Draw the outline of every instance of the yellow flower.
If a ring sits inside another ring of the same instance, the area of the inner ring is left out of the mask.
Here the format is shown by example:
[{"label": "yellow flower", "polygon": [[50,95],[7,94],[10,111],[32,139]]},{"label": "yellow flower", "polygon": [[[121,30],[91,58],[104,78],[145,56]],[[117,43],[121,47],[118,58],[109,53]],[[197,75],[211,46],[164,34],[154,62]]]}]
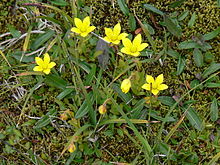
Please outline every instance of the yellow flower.
[{"label": "yellow flower", "polygon": [[76,27],[71,28],[71,31],[81,35],[83,37],[85,37],[97,27],[93,26],[90,26],[90,17],[88,16],[85,18],[84,19],[82,22],[79,18],[74,18],[74,22],[76,26]]},{"label": "yellow flower", "polygon": [[122,42],[124,46],[121,50],[121,52],[129,55],[137,57],[138,56],[139,56],[141,51],[145,49],[148,45],[147,43],[142,43],[141,44],[142,40],[141,34],[138,34],[134,39],[132,43],[131,40],[127,38],[122,39]]},{"label": "yellow flower", "polygon": [[126,33],[121,33],[121,28],[120,23],[119,23],[115,25],[113,29],[113,30],[109,28],[105,28],[105,31],[106,37],[104,37],[104,41],[105,40],[108,42],[110,42],[117,45],[118,44],[121,42],[119,41],[127,37],[129,35]]},{"label": "yellow flower", "polygon": [[128,93],[130,89],[131,85],[131,83],[130,79],[124,79],[121,84],[121,89],[123,93]]},{"label": "yellow flower", "polygon": [[100,105],[98,109],[100,114],[102,115],[106,113],[107,112],[106,105],[101,105],[101,107]]},{"label": "yellow flower", "polygon": [[76,149],[76,145],[75,147],[74,143],[71,143],[68,147],[68,151],[71,153],[75,151]]},{"label": "yellow flower", "polygon": [[162,84],[163,80],[163,74],[160,74],[154,81],[154,78],[152,76],[148,75],[147,74],[146,79],[147,83],[142,86],[143,89],[151,91],[154,95],[157,95],[158,94],[160,90],[164,90],[168,88],[169,87],[165,84]]},{"label": "yellow flower", "polygon": [[39,57],[35,57],[35,59],[36,63],[40,66],[36,66],[32,69],[35,71],[37,71],[44,72],[45,74],[49,74],[51,70],[56,64],[55,62],[50,62],[50,58],[48,53],[46,53],[45,52],[44,57],[43,59]]}]

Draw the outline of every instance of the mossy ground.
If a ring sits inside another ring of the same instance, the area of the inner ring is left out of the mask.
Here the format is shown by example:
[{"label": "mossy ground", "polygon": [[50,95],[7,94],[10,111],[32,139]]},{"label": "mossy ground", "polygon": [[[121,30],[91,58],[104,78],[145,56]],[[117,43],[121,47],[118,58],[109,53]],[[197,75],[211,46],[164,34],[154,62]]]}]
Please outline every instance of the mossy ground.
[{"label": "mossy ground", "polygon": [[[18,93],[14,89],[4,88],[0,98],[0,129],[7,138],[0,138],[1,139],[7,139],[7,143],[12,145],[18,150],[11,150],[10,145],[1,142],[0,156],[4,159],[11,163],[17,164],[22,163],[30,164],[30,161],[25,159],[24,153],[31,148],[45,163],[49,164],[59,157],[67,140],[74,132],[71,128],[61,127],[55,127],[63,124],[60,120],[52,126],[47,127],[37,131],[32,129],[33,125],[36,121],[22,116],[22,123],[28,124],[18,129],[8,125],[13,125],[19,121],[21,108],[25,100],[17,100],[12,96]],[[162,11],[168,13],[176,12],[180,13],[186,10],[190,11],[189,16],[182,22],[183,34],[180,39],[169,35],[168,42],[169,47],[176,49],[179,42],[187,40],[199,34],[205,34],[214,30],[220,26],[219,17],[220,19],[220,10],[216,6],[216,0],[211,0],[205,1],[201,0],[195,1],[188,0],[179,7],[174,8],[170,7],[171,1],[165,1],[143,0],[134,1],[130,0],[128,6],[131,11],[134,11],[139,19],[148,23],[157,30],[153,38],[156,43],[158,52],[163,49],[164,37],[164,33],[163,28],[157,23],[163,18],[150,12],[141,6],[145,3],[150,3]],[[169,144],[178,156],[179,160],[185,163],[198,162],[201,164],[208,162],[219,150],[219,121],[213,123],[208,119],[209,109],[213,96],[219,99],[219,88],[213,88],[211,89],[203,88],[197,90],[191,95],[183,101],[192,100],[198,101],[193,105],[201,116],[203,116],[206,128],[202,131],[198,132],[191,127],[186,120],[178,129]],[[192,52],[188,51],[182,51],[187,61],[184,72],[179,77],[174,73],[176,70],[177,60],[167,56],[162,66],[157,62],[149,64],[144,64],[139,71],[152,75],[158,75],[162,72],[166,78],[166,84],[169,85],[169,90],[164,91],[164,95],[179,97],[190,89],[188,84],[195,79],[201,81],[197,78],[208,66],[208,64],[201,68],[195,66],[192,59]],[[115,0],[115,5],[114,9],[110,0],[95,0],[89,1],[85,4],[93,8],[92,22],[97,28],[102,35],[103,27],[113,27],[118,21],[121,22],[123,31],[129,32],[133,34],[135,33],[129,29],[128,20],[120,10]],[[115,137],[110,137],[104,134],[100,133],[98,141],[103,153],[102,161],[116,161],[114,157],[120,157],[120,160],[128,162],[132,161],[138,154],[138,147],[126,136],[122,137],[113,131]],[[54,96],[58,94],[55,88],[51,88],[43,87],[35,93],[34,97],[31,98],[25,110],[25,114],[29,116],[42,116],[53,106],[62,111],[62,105],[58,104]],[[13,7],[14,1],[3,1],[0,23],[1,34],[7,31],[5,24],[12,24],[22,31],[24,26],[19,15],[19,11],[13,12]],[[215,57],[214,61],[220,63],[220,46],[219,44],[220,36],[218,36],[209,42],[213,49],[209,50]],[[156,133],[160,125],[150,125],[151,134],[146,136],[150,137],[151,145],[156,138]],[[5,79],[8,79],[12,72],[3,69],[0,74],[0,81],[2,85]],[[23,87],[28,90],[33,86],[34,78],[25,80],[21,78],[19,82],[27,85]],[[154,106],[161,116],[164,116],[170,107],[158,105]],[[193,12],[196,12],[197,16],[196,22],[194,26],[189,28],[187,24]],[[58,163],[63,164],[67,159],[71,159],[69,153],[65,153]],[[73,101],[66,99],[64,104],[67,108],[72,109]],[[178,110],[174,111],[173,116],[178,118],[183,114]],[[175,124],[167,124],[165,131],[169,131]],[[90,164],[89,154],[84,157]],[[9,79],[8,83],[15,81],[14,79]],[[86,145],[84,140],[80,145]],[[6,67],[5,63],[1,68]],[[4,19],[6,15],[9,19]],[[122,129],[123,125],[118,127]],[[179,164],[174,161],[174,164]]]}]

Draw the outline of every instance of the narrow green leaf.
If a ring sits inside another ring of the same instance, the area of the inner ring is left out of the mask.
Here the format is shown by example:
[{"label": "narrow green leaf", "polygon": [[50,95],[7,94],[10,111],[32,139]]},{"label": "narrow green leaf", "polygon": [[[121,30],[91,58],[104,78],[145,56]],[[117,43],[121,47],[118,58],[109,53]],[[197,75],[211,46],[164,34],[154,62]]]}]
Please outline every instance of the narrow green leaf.
[{"label": "narrow green leaf", "polygon": [[130,14],[128,6],[126,5],[125,0],[117,0],[120,10],[122,11],[124,15],[129,16],[129,12]]},{"label": "narrow green leaf", "polygon": [[161,103],[165,105],[172,106],[175,104],[175,101],[172,97],[168,96],[159,96],[158,99]]},{"label": "narrow green leaf", "polygon": [[67,85],[67,82],[57,75],[54,75],[50,74],[45,76],[46,77],[45,82],[47,84],[60,89],[65,90]]},{"label": "narrow green leaf", "polygon": [[185,41],[181,42],[178,46],[179,49],[186,49],[199,48],[201,47],[199,44],[191,40],[187,41]]},{"label": "narrow green leaf", "polygon": [[[212,157],[212,159],[208,163],[207,165],[217,165],[218,163],[217,161],[220,159],[220,152],[217,153],[214,157]],[[220,6],[220,2],[219,2],[219,6]],[[217,163],[216,163],[217,162]]]},{"label": "narrow green leaf", "polygon": [[218,102],[216,98],[214,98],[211,105],[210,110],[210,115],[211,119],[213,122],[217,120],[219,116],[218,117],[219,110],[218,106]]},{"label": "narrow green leaf", "polygon": [[74,90],[73,88],[67,88],[61,92],[56,98],[60,100],[64,98],[68,95],[72,93]]},{"label": "narrow green leaf", "polygon": [[91,85],[92,82],[95,77],[96,71],[96,67],[95,63],[92,67],[92,68],[89,73],[86,77],[86,80],[85,85]]},{"label": "narrow green leaf", "polygon": [[178,52],[173,50],[174,49],[169,48],[167,52],[167,54],[176,59],[179,59],[180,55]]},{"label": "narrow green leaf", "polygon": [[126,94],[122,92],[118,84],[113,83],[112,85],[112,89],[117,93],[118,93],[119,97],[126,103],[128,103],[132,98],[130,94],[128,93]]},{"label": "narrow green leaf", "polygon": [[219,35],[220,31],[220,27],[218,27],[218,28],[211,32],[204,35],[203,36],[204,40],[210,40],[214,38]]},{"label": "narrow green leaf", "polygon": [[50,111],[37,122],[34,128],[35,129],[39,129],[48,125],[51,121],[56,115],[57,114],[57,110],[55,109],[51,109]]},{"label": "narrow green leaf", "polygon": [[164,13],[155,7],[149,4],[144,4],[143,7],[146,8],[146,9],[151,11],[162,16],[164,15]]},{"label": "narrow green leaf", "polygon": [[203,72],[202,77],[205,78],[209,76],[211,74],[219,70],[220,68],[220,63],[214,63],[212,64]]},{"label": "narrow green leaf", "polygon": [[7,26],[11,34],[14,38],[19,38],[21,35],[20,31],[16,30],[16,28],[12,25],[8,24]]},{"label": "narrow green leaf", "polygon": [[195,48],[193,52],[193,55],[194,61],[197,67],[202,67],[203,65],[203,56],[201,51],[197,48]]},{"label": "narrow green leaf", "polygon": [[182,33],[182,31],[179,26],[178,28],[177,26],[168,16],[164,15],[164,19],[165,25],[170,33],[172,33],[174,36],[181,37]]},{"label": "narrow green leaf", "polygon": [[201,131],[203,130],[204,126],[202,122],[202,120],[197,113],[194,108],[190,107],[186,108],[183,108],[184,111],[188,110],[187,111],[186,116],[192,126],[198,130]]},{"label": "narrow green leaf", "polygon": [[[89,109],[88,102],[85,100],[76,113],[75,116],[76,119],[80,118],[86,115],[89,111]],[[95,96],[94,96],[93,92],[90,92],[88,95],[88,96],[90,100],[91,104],[93,104],[95,100]]]},{"label": "narrow green leaf", "polygon": [[37,38],[36,38],[34,42],[31,46],[32,49],[35,50],[39,48],[41,46],[52,37],[55,33],[53,30],[50,30],[45,33],[46,34],[41,35]]},{"label": "narrow green leaf", "polygon": [[51,4],[52,4],[63,7],[68,5],[68,3],[66,1],[62,0],[50,0]]},{"label": "narrow green leaf", "polygon": [[151,109],[150,116],[151,117],[159,121],[166,122],[172,122],[176,121],[173,117],[169,116],[169,117],[164,118],[159,115],[158,114],[156,111],[152,111]]},{"label": "narrow green leaf", "polygon": [[155,32],[154,28],[150,25],[148,23],[144,22],[143,24],[146,28],[147,26],[148,32],[149,30],[150,35],[154,35],[155,33]]},{"label": "narrow green leaf", "polygon": [[193,27],[194,23],[195,25],[196,17],[196,12],[194,12],[191,17],[191,18],[188,23],[188,27]]},{"label": "narrow green leaf", "polygon": [[206,85],[205,83],[206,87],[211,88],[220,88],[220,83],[206,83]]},{"label": "narrow green leaf", "polygon": [[220,7],[220,0],[217,0],[217,7]]},{"label": "narrow green leaf", "polygon": [[144,105],[146,101],[145,99],[142,99],[138,101],[135,105],[131,112],[131,118],[135,118],[133,119],[140,118],[141,117],[143,108],[144,108]]},{"label": "narrow green leaf", "polygon": [[188,15],[189,14],[189,10],[187,10],[183,12],[178,16],[178,21],[181,21],[185,19]]},{"label": "narrow green leaf", "polygon": [[131,31],[134,31],[136,28],[136,20],[133,14],[131,13],[129,14],[128,23]]},{"label": "narrow green leaf", "polygon": [[179,75],[183,72],[185,65],[185,59],[183,57],[179,56],[177,67],[177,71],[176,74]]},{"label": "narrow green leaf", "polygon": [[178,0],[174,2],[169,5],[169,6],[173,8],[178,7],[182,5],[184,1],[187,1],[185,0]]}]

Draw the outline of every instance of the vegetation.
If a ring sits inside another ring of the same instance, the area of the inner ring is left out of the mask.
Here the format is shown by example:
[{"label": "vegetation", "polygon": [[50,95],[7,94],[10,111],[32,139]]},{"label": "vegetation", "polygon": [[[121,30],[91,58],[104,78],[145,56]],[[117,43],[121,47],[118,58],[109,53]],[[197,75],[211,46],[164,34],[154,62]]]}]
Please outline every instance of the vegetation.
[{"label": "vegetation", "polygon": [[219,76],[220,64],[220,21],[220,0],[214,0],[182,0],[176,1],[130,0],[22,0],[3,0],[0,6],[0,117],[0,164],[92,164],[96,165],[121,164],[142,164],[146,165],[171,164],[199,164],[210,165],[219,164],[220,150],[219,110],[220,80]]}]

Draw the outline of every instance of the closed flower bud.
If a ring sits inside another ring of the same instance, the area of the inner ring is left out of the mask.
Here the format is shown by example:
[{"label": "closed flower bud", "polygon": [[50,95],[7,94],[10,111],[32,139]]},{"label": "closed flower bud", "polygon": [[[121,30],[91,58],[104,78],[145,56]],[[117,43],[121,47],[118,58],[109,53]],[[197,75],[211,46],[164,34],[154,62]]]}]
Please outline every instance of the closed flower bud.
[{"label": "closed flower bud", "polygon": [[104,114],[107,112],[106,106],[105,105],[101,105],[100,107],[99,105],[98,111],[99,109],[99,113],[103,115]]},{"label": "closed flower bud", "polygon": [[75,143],[71,143],[68,148],[68,151],[71,153],[75,151],[76,150],[76,146],[73,144]]},{"label": "closed flower bud", "polygon": [[130,79],[124,79],[121,84],[121,89],[123,93],[128,93],[131,87],[131,83]]}]

